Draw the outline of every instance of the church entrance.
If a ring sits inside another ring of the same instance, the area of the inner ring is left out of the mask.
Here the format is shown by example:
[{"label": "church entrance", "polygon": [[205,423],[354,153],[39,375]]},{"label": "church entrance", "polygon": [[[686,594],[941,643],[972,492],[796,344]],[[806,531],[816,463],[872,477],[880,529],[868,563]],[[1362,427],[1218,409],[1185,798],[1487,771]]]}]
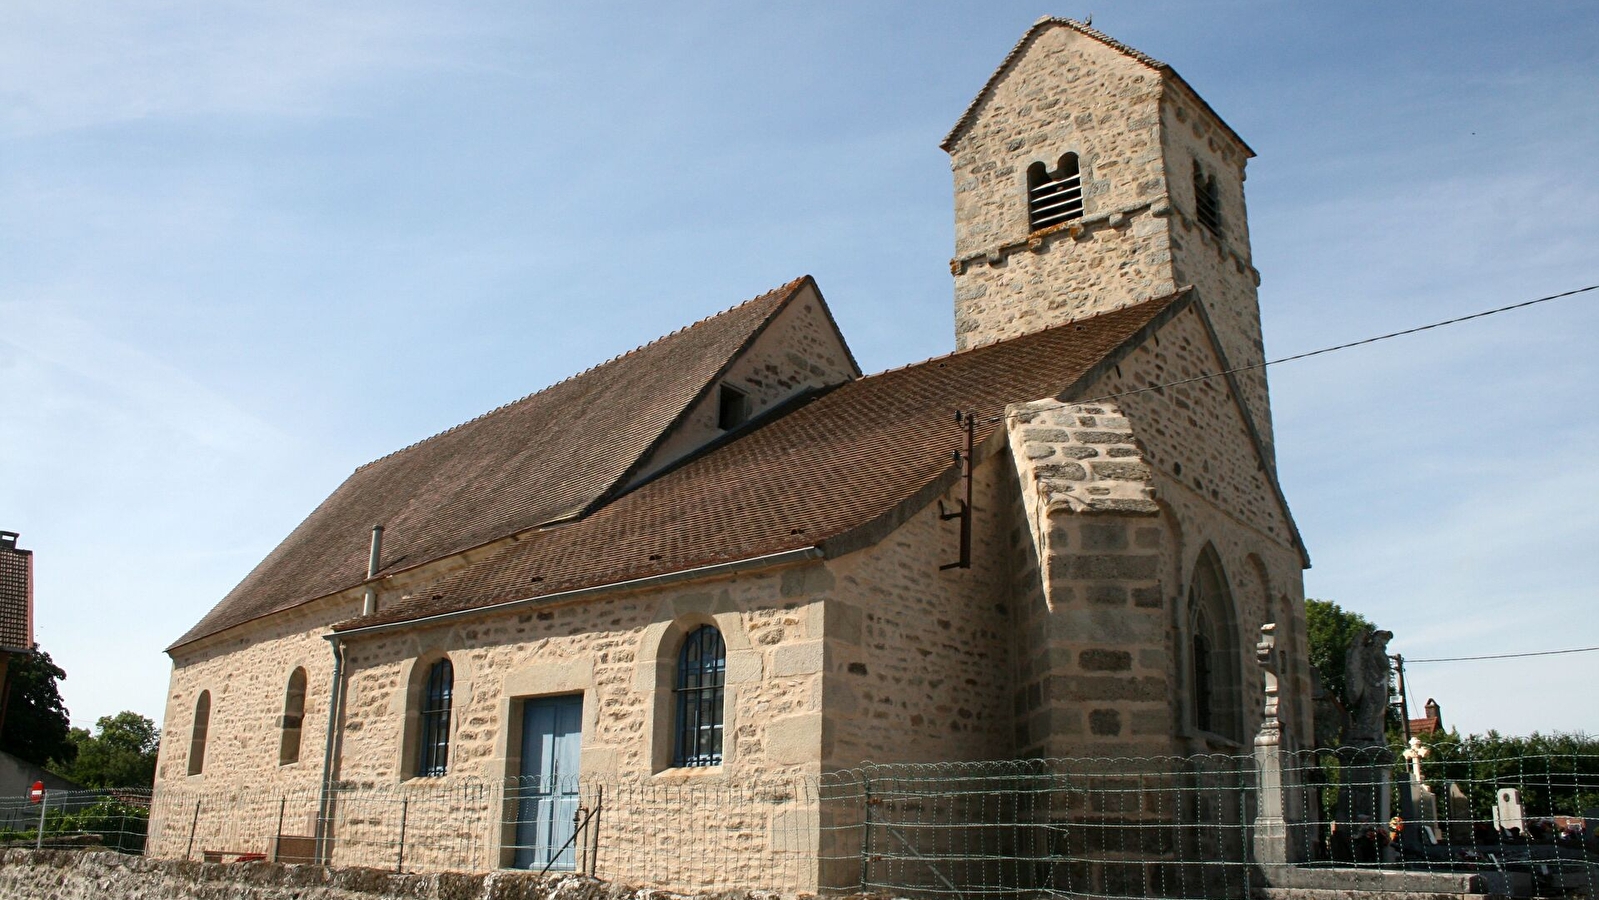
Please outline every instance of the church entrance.
[{"label": "church entrance", "polygon": [[536,698],[524,701],[514,865],[518,868],[569,870],[574,869],[575,850],[570,844],[574,831],[574,819],[579,803],[579,764],[582,712],[582,694],[565,696]]}]

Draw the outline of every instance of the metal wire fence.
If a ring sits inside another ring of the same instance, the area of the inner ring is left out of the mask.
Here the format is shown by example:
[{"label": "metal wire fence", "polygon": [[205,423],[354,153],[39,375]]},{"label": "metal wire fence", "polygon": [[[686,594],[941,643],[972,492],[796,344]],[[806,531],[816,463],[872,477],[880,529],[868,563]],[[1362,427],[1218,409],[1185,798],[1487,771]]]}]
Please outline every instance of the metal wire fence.
[{"label": "metal wire fence", "polygon": [[1087,897],[1237,897],[1250,895],[1252,875],[1246,841],[1250,757],[1201,756],[1184,758],[1055,759],[996,763],[872,768],[860,773],[863,803],[861,890],[932,897],[1013,897],[1064,894]]},{"label": "metal wire fence", "polygon": [[1410,756],[1386,748],[1344,749],[1337,752],[1285,754],[1284,779],[1299,826],[1291,830],[1292,858],[1301,863],[1423,872],[1484,875],[1501,892],[1523,896],[1599,896],[1599,755],[1577,753],[1462,755],[1437,744],[1430,748],[1411,747]]},{"label": "metal wire fence", "polygon": [[874,892],[913,897],[1000,900],[1067,895],[1096,898],[1233,898],[1317,871],[1336,879],[1353,869],[1402,870],[1455,878],[1430,885],[1432,894],[1486,889],[1510,895],[1599,897],[1599,757],[1570,754],[1434,758],[1417,783],[1406,759],[1391,750],[1280,754],[1287,829],[1282,863],[1259,852],[1260,764],[1254,756],[1036,760],[867,767],[822,775],[733,780],[705,771],[647,779],[428,779],[387,786],[341,784],[329,793],[245,785],[225,790],[163,789],[154,800],[129,792],[52,795],[39,832],[40,807],[20,799],[0,801],[0,839],[49,843],[76,837],[155,856],[229,863],[262,859],[417,872],[522,869],[583,872],[608,881],[680,891],[763,890],[785,894]]},{"label": "metal wire fence", "polygon": [[119,789],[115,790],[48,791],[36,799],[28,797],[0,797],[0,848],[29,847],[93,846],[137,854],[144,852],[151,799],[150,790]]}]

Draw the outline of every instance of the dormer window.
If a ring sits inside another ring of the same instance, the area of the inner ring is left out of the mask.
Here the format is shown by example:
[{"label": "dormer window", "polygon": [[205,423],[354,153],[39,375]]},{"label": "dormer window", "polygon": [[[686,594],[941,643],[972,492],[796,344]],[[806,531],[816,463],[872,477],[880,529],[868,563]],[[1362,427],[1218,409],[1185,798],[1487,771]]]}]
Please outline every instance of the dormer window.
[{"label": "dormer window", "polygon": [[1035,231],[1073,219],[1081,218],[1084,212],[1082,187],[1078,157],[1076,153],[1067,153],[1061,157],[1054,171],[1048,170],[1044,162],[1035,162],[1027,169],[1029,229]]},{"label": "dormer window", "polygon": [[1196,215],[1200,223],[1213,232],[1220,234],[1222,226],[1219,198],[1214,174],[1207,174],[1196,159],[1193,169],[1193,179]]},{"label": "dormer window", "polygon": [[749,402],[746,393],[723,383],[719,390],[718,417],[718,428],[724,431],[731,430],[745,423],[749,416]]}]

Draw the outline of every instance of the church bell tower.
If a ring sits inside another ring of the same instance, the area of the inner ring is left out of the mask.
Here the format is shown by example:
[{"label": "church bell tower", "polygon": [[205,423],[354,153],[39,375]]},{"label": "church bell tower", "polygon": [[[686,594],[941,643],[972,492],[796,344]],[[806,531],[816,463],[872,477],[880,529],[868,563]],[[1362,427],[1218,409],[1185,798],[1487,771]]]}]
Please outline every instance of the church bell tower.
[{"label": "church bell tower", "polygon": [[[1250,148],[1171,67],[1078,22],[1047,17],[1034,24],[996,70],[941,145],[951,155],[955,203],[955,321],[957,350],[980,346],[1194,287],[1232,368],[1264,361],[1257,291],[1258,274],[1252,264],[1243,187]],[[1238,375],[1244,402],[1269,449],[1272,432],[1265,374],[1257,368]]]}]

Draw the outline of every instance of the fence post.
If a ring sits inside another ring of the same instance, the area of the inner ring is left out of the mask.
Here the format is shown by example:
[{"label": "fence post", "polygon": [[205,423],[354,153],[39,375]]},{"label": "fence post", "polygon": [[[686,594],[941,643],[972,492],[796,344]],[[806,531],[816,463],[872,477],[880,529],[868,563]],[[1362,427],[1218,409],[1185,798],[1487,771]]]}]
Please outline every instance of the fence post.
[{"label": "fence post", "polygon": [[282,827],[284,818],[286,803],[286,795],[280,797],[280,807],[275,836],[272,848],[271,860],[275,862],[279,861],[282,833]]},{"label": "fence post", "polygon": [[597,877],[597,859],[599,848],[599,828],[604,805],[604,784],[597,786],[597,793],[594,811],[592,817],[590,841],[591,849],[589,856],[589,869],[588,874],[592,877]]},{"label": "fence post", "polygon": [[42,849],[42,843],[46,821],[46,811],[48,807],[49,795],[49,790],[42,791],[40,813],[38,828],[36,838],[36,850]]},{"label": "fence post", "polygon": [[185,855],[186,860],[191,858],[197,825],[198,817],[200,813],[202,799],[197,799],[191,822],[191,829]]},{"label": "fence post", "polygon": [[396,868],[397,873],[403,873],[403,866],[405,838],[408,820],[408,805],[409,797],[402,798],[402,817],[400,826],[398,854]]},{"label": "fence post", "polygon": [[864,806],[862,845],[861,880],[861,893],[869,893],[872,837],[872,799],[870,775],[862,773]]}]

